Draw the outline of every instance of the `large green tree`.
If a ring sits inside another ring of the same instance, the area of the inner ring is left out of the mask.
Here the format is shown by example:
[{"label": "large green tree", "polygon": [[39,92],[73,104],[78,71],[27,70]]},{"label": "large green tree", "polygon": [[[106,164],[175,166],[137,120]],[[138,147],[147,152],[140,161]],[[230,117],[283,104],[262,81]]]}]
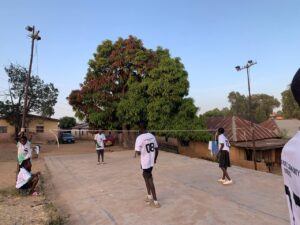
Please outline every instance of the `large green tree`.
[{"label": "large green tree", "polygon": [[[8,67],[5,67],[5,71],[8,77],[9,86],[9,90],[6,94],[6,100],[0,101],[0,116],[6,118],[10,124],[15,125],[17,134],[19,130],[21,125],[21,119],[24,107],[24,100],[25,84],[26,76],[28,73],[27,69],[19,65],[10,64]],[[54,114],[54,106],[57,101],[58,91],[52,83],[47,84],[37,76],[33,75],[30,79],[28,93],[28,105],[26,109],[26,114],[31,113],[37,114],[45,117],[49,117]]]},{"label": "large green tree", "polygon": [[[262,122],[268,119],[271,113],[272,113],[274,109],[280,106],[280,102],[275,98],[272,96],[264,94],[253,94],[252,97],[251,111],[253,116],[252,120],[256,122]],[[231,104],[230,107],[231,114],[239,116],[250,119],[249,118],[249,98],[243,95],[242,95],[238,92],[230,92],[228,96],[229,103]]]},{"label": "large green tree", "polygon": [[[142,41],[129,35],[128,39],[124,39],[120,38],[114,43],[108,40],[99,45],[93,59],[89,61],[89,66],[87,74],[84,81],[79,90],[72,91],[68,98],[70,103],[76,112],[76,116],[86,120],[92,126],[96,127],[129,129],[135,127],[139,121],[147,121],[149,129],[154,130],[194,129],[201,128],[201,124],[197,119],[196,115],[197,109],[194,105],[192,99],[187,98],[189,85],[187,78],[187,74],[179,58],[172,58],[167,50],[159,47],[154,51],[144,47]],[[186,131],[184,135],[173,132],[171,136],[181,137],[185,136],[185,139],[195,138],[195,134]],[[207,137],[204,135],[198,135],[198,138]]]},{"label": "large green tree", "polygon": [[287,90],[286,90],[281,93],[282,99],[282,108],[283,116],[288,119],[291,118],[295,118],[300,119],[300,108],[295,100],[291,91],[290,87],[288,87]]}]

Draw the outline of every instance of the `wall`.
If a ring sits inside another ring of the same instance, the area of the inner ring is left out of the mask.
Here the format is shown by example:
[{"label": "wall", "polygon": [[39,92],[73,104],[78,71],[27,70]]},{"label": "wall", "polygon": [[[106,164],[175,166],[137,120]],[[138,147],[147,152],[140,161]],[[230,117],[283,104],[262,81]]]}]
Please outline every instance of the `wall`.
[{"label": "wall", "polygon": [[[211,151],[208,150],[208,143],[198,142],[190,142],[189,146],[179,146],[179,153],[183,155],[187,155],[187,156],[206,159],[211,160],[215,160],[216,158],[215,157],[211,155]],[[240,166],[245,168],[254,169],[254,162],[252,161],[245,160],[245,156],[244,149],[239,148],[232,146],[230,150],[230,156],[231,164],[233,165]],[[264,162],[257,162],[257,167],[259,171],[263,171],[267,173],[268,169]]]},{"label": "wall", "polygon": [[2,119],[0,119],[0,126],[8,127],[7,128],[7,133],[0,133],[0,141],[1,143],[6,142],[10,142],[14,140],[14,136],[15,130],[14,126],[10,125],[6,120]]},{"label": "wall", "polygon": [[[34,135],[32,141],[35,142],[41,142],[54,141],[56,140],[55,136],[48,130],[52,129],[55,134],[57,134],[58,125],[58,121],[53,120],[49,120],[38,118],[31,118],[31,119],[28,125],[27,131],[27,135],[30,134]],[[0,141],[3,142],[13,142],[14,140],[15,134],[15,130],[14,126],[10,125],[6,120],[2,119],[0,119],[0,126],[7,126],[7,133],[0,133]],[[42,133],[36,133],[36,126],[44,126],[44,132]]]},{"label": "wall", "polygon": [[[55,134],[56,136],[58,133],[58,121],[52,120],[43,119],[39,118],[32,118],[28,125],[29,131],[33,136],[33,137],[32,141],[36,143],[42,142],[43,143],[51,142],[55,142],[56,140]],[[43,126],[44,128],[44,132],[42,133],[36,132],[36,126]]]},{"label": "wall", "polygon": [[83,130],[76,129],[72,129],[71,132],[72,134],[75,138],[75,140],[88,140],[92,141],[94,138],[95,133],[96,135],[96,131],[94,132],[82,129]]}]

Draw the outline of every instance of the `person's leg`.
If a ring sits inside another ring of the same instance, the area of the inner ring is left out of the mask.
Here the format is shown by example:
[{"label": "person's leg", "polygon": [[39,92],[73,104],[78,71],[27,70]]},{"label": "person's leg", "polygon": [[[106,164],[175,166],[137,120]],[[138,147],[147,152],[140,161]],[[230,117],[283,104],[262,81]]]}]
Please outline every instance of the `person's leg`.
[{"label": "person's leg", "polygon": [[223,167],[221,167],[223,173],[222,178],[224,180],[225,180],[226,174],[226,169]]},{"label": "person's leg", "polygon": [[148,196],[152,195],[151,194],[151,191],[150,186],[147,175],[144,175],[143,173],[143,177],[145,181],[147,192]]},{"label": "person's leg", "polygon": [[102,149],[101,148],[100,152],[102,163],[104,163],[104,150]]},{"label": "person's leg", "polygon": [[153,180],[153,177],[152,176],[148,178],[148,182],[150,191],[152,194],[153,200],[156,201],[157,201],[156,191],[155,188]]},{"label": "person's leg", "polygon": [[29,194],[32,194],[34,192],[39,180],[39,178],[36,174],[35,177],[34,175],[31,181],[31,185]]},{"label": "person's leg", "polygon": [[97,154],[98,164],[100,163],[100,150],[96,150]]},{"label": "person's leg", "polygon": [[227,169],[228,168],[224,168],[224,172],[223,170],[224,174],[228,180],[232,180],[231,179],[228,174]]}]

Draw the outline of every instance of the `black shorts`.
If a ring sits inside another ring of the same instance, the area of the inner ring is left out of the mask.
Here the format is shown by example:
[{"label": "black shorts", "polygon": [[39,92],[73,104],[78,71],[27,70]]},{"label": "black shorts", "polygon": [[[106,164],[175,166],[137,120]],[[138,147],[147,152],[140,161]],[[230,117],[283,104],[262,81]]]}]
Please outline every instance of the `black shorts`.
[{"label": "black shorts", "polygon": [[151,178],[152,176],[152,171],[153,167],[149,167],[151,168],[143,169],[143,176],[147,178]]},{"label": "black shorts", "polygon": [[229,152],[225,150],[221,150],[220,154],[219,163],[219,167],[221,168],[223,168],[227,169],[226,168],[231,166],[230,161]]},{"label": "black shorts", "polygon": [[104,151],[104,149],[98,149],[100,150],[96,150],[97,154],[103,153]]},{"label": "black shorts", "polygon": [[20,189],[24,190],[29,189],[32,187],[32,179],[29,180],[29,181],[19,188]]}]

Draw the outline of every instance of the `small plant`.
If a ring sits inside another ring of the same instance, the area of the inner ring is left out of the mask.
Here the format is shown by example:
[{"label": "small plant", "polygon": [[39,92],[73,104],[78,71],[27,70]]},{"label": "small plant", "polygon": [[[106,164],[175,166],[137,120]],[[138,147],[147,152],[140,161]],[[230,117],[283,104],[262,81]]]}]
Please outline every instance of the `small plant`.
[{"label": "small plant", "polygon": [[48,219],[47,225],[62,225],[66,223],[67,221],[65,217],[60,216],[56,207],[51,203],[46,203],[44,207],[47,212],[49,216],[49,221]]}]

